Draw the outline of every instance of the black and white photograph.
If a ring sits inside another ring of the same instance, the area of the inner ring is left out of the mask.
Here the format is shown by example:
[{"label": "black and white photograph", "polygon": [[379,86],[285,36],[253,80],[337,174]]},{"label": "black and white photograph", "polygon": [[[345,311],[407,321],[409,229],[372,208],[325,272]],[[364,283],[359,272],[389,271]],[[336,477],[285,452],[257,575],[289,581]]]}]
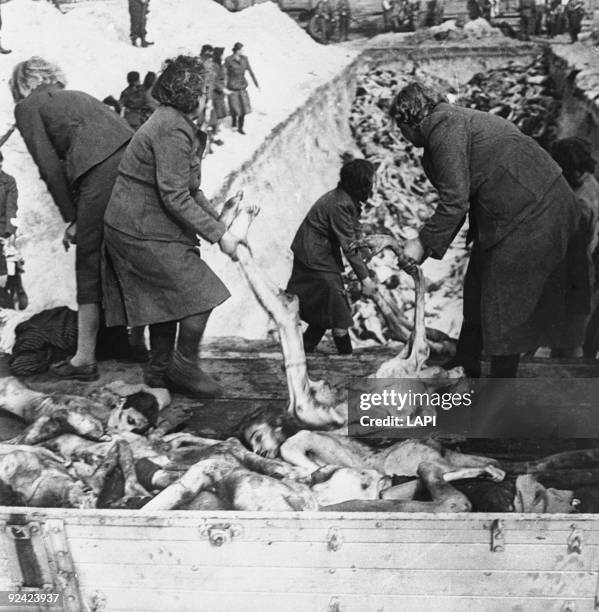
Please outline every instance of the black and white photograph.
[{"label": "black and white photograph", "polygon": [[570,612],[599,611],[599,0],[0,0],[0,612]]}]

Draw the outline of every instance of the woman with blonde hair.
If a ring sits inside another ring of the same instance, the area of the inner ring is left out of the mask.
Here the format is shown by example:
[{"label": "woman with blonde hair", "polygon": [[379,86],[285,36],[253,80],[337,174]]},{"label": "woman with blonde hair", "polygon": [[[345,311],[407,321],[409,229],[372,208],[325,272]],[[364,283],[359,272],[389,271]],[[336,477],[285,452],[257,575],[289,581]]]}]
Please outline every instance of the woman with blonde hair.
[{"label": "woman with blonde hair", "polygon": [[84,92],[67,90],[65,75],[59,67],[40,57],[33,57],[16,65],[10,80],[10,88],[14,99],[16,124],[34,161],[67,226],[64,235],[63,243],[66,249],[75,243],[78,315],[78,331],[77,350],[72,358],[51,366],[50,370],[55,376],[68,379],[95,380],[99,376],[95,356],[96,338],[99,327],[102,301],[100,266],[103,231],[103,218],[117,174],[118,165],[132,132],[125,122],[105,104]]},{"label": "woman with blonde hair", "polygon": [[168,61],[153,87],[152,94],[160,105],[135,134],[122,159],[117,180],[105,215],[106,266],[105,287],[107,325],[150,326],[151,358],[144,380],[150,387],[163,386],[192,397],[213,397],[223,393],[218,383],[200,368],[198,360],[200,343],[211,311],[229,297],[228,289],[200,256],[198,236],[212,243],[218,243],[222,252],[233,258],[240,240],[228,231],[200,189],[202,155],[207,138],[194,121],[204,113],[206,101],[204,74],[200,57],[181,56]]}]

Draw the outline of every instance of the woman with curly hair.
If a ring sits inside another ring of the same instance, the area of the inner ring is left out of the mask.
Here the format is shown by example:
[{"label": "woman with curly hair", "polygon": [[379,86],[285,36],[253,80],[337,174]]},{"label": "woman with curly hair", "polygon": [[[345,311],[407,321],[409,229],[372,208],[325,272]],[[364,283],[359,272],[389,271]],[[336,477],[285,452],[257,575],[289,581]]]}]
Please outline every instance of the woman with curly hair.
[{"label": "woman with curly hair", "polygon": [[439,193],[440,199],[435,212],[420,231],[419,236],[404,243],[405,255],[419,263],[429,256],[441,259],[467,217],[469,221],[468,240],[473,244],[464,287],[464,319],[458,343],[456,359],[447,366],[462,365],[472,376],[480,375],[482,352],[491,357],[491,376],[506,377],[516,376],[520,353],[535,350],[542,335],[558,331],[562,321],[572,312],[588,313],[589,305],[586,258],[577,236],[580,213],[573,193],[555,161],[533,140],[508,121],[494,115],[449,104],[443,95],[419,83],[413,83],[400,90],[390,106],[390,115],[406,139],[416,146],[424,148],[423,165],[427,176]]},{"label": "woman with curly hair", "polygon": [[100,321],[101,287],[100,263],[104,213],[116,178],[118,165],[132,133],[128,125],[105,104],[85,93],[65,89],[66,79],[59,67],[39,57],[33,57],[16,65],[10,81],[10,87],[16,104],[15,111],[16,124],[67,226],[63,241],[66,250],[72,244],[76,244],[76,268],[78,315],[78,336],[76,353],[72,358],[51,366],[50,371],[57,377],[82,380],[95,380],[99,376],[95,357],[96,339]]},{"label": "woman with curly hair", "polygon": [[229,233],[200,189],[200,167],[206,136],[193,121],[205,110],[205,85],[199,57],[181,56],[167,61],[152,90],[152,96],[161,104],[135,134],[123,157],[114,189],[105,216],[106,265],[105,270],[105,306],[108,325],[150,325],[151,360],[144,381],[151,386],[164,386],[193,397],[206,397],[220,395],[222,390],[216,381],[200,369],[198,362],[199,345],[211,310],[229,298],[228,290],[200,256],[198,235],[211,243],[218,243],[222,251],[233,258],[240,239]]}]

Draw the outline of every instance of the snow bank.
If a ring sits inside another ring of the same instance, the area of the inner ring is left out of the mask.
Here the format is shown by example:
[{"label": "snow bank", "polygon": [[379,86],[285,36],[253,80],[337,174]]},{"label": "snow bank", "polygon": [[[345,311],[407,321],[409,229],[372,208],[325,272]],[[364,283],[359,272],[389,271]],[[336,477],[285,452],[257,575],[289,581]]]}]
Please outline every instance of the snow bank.
[{"label": "snow bank", "polygon": [[[7,85],[11,70],[16,63],[33,55],[41,55],[58,63],[66,73],[71,88],[83,90],[101,99],[110,94],[117,96],[124,87],[126,71],[158,70],[164,58],[180,53],[198,53],[203,43],[230,48],[236,41],[243,42],[261,87],[260,92],[249,86],[254,111],[247,119],[247,137],[224,129],[225,144],[205,160],[203,185],[208,195],[216,195],[226,182],[233,188],[239,181],[227,176],[250,160],[271,132],[309,99],[316,89],[329,81],[354,59],[357,52],[339,47],[323,47],[317,44],[273,3],[266,2],[239,13],[230,13],[211,0],[152,0],[148,24],[148,38],[157,44],[147,50],[130,46],[127,4],[124,0],[84,3],[63,16],[47,2],[31,0],[13,0],[2,7],[3,26],[2,42],[14,51],[10,56],[0,56],[0,132],[13,122],[13,105]],[[25,282],[33,310],[74,302],[73,252],[65,254],[60,241],[64,226],[18,133],[4,147],[5,169],[17,179],[20,191],[19,214],[22,251],[26,261]],[[269,195],[263,209],[259,232],[252,240],[264,264],[289,256],[279,252],[294,228],[280,228],[281,214],[272,210],[275,200],[280,207],[296,199],[297,183],[292,187],[280,184],[281,192]],[[236,332],[253,337],[261,333],[254,324],[239,324],[243,299],[239,298],[224,316],[216,317],[208,333],[216,335],[232,332],[226,318],[237,317]],[[217,271],[236,283],[231,292],[246,291],[218,252],[208,249],[207,258]],[[293,216],[298,218],[312,202],[302,201]],[[253,198],[261,198],[261,191],[249,185]],[[273,259],[272,238],[276,231],[277,252]],[[253,177],[252,168],[246,166],[244,173]],[[278,150],[278,156],[286,156],[286,150]],[[324,156],[337,156],[338,152],[334,150]],[[329,178],[326,169],[319,178]],[[284,276],[282,268],[275,276]]]}]

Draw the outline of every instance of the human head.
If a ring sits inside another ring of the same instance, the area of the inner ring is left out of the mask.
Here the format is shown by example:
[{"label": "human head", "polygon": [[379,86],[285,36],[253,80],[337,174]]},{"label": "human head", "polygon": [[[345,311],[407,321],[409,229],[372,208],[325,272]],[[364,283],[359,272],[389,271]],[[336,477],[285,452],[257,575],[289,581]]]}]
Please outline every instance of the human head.
[{"label": "human head", "polygon": [[364,202],[371,196],[375,169],[372,163],[364,159],[354,159],[344,164],[341,169],[340,176],[339,187],[351,196],[360,202]]},{"label": "human head", "polygon": [[565,177],[571,187],[575,189],[581,185],[582,179],[585,173],[594,173],[596,166],[596,161],[591,154],[591,146],[588,140],[577,137],[570,137],[555,141],[552,147],[551,152],[554,159],[560,166]]},{"label": "human head", "polygon": [[394,122],[400,129],[404,137],[416,146],[423,146],[420,124],[433,110],[436,105],[442,102],[447,102],[446,96],[440,92],[419,82],[414,81],[400,90],[393,99],[389,109],[389,113]]},{"label": "human head", "polygon": [[143,81],[143,85],[145,89],[151,89],[154,84],[156,80],[156,73],[152,71],[148,71],[145,76]]},{"label": "human head", "polygon": [[12,76],[9,82],[9,86],[15,102],[18,102],[26,98],[36,89],[41,85],[50,84],[58,84],[64,88],[67,82],[63,71],[56,65],[38,56],[34,56],[29,59],[18,63],[13,70]]},{"label": "human head", "polygon": [[255,453],[272,459],[278,455],[280,446],[287,438],[296,433],[299,429],[291,417],[287,415],[278,408],[270,407],[260,407],[242,420],[238,428],[238,436],[242,443]]},{"label": "human head", "polygon": [[222,57],[224,53],[225,49],[221,47],[216,47],[214,48],[213,59],[215,62],[220,64],[222,60]]},{"label": "human head", "polygon": [[243,48],[243,44],[240,42],[236,42],[234,45],[232,50],[234,54],[238,52],[240,53],[241,52]]},{"label": "human head", "polygon": [[139,83],[140,81],[140,76],[139,72],[135,71],[129,71],[127,75],[127,81],[129,85],[135,85]]},{"label": "human head", "polygon": [[165,64],[152,89],[152,96],[161,104],[172,107],[186,114],[198,112],[205,89],[204,69],[198,57],[181,55],[173,59],[166,60]]},{"label": "human head", "polygon": [[212,45],[206,44],[204,45],[203,45],[201,49],[200,56],[203,59],[205,59],[212,56],[214,52],[214,49]]}]

